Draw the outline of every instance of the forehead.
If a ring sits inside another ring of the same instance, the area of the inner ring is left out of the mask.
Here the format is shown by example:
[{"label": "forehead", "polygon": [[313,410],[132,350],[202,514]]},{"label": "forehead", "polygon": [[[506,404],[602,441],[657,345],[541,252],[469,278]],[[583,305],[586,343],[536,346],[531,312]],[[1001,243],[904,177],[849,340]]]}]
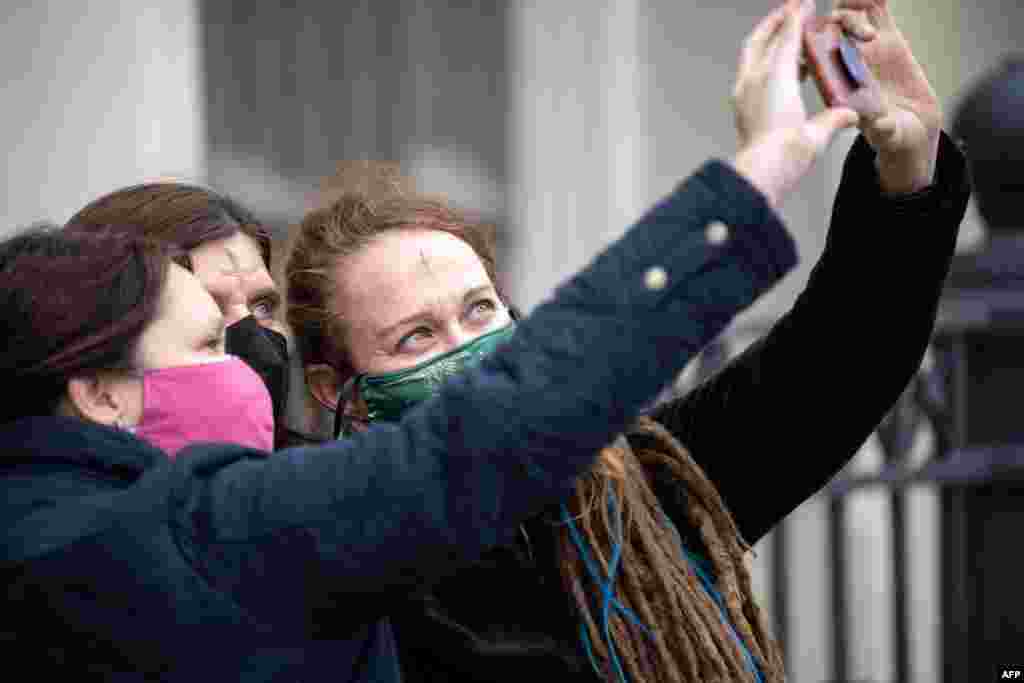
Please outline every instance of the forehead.
[{"label": "forehead", "polygon": [[385,324],[391,320],[418,313],[425,307],[462,296],[469,289],[492,283],[479,257],[466,242],[446,232],[419,228],[392,229],[379,235],[363,250],[335,264],[334,280],[338,286],[331,301],[333,312],[351,321],[379,322]]},{"label": "forehead", "polygon": [[208,241],[194,248],[189,252],[193,267],[198,272],[216,272],[240,270],[244,272],[249,272],[264,267],[262,252],[258,243],[253,237],[239,230],[231,236]]}]

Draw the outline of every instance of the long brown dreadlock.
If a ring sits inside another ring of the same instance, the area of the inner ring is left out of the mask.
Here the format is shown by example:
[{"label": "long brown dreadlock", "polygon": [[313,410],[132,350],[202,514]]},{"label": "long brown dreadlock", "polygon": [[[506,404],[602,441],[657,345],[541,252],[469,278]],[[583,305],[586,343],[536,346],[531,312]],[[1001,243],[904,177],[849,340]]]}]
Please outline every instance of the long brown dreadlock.
[{"label": "long brown dreadlock", "polygon": [[652,470],[667,470],[685,491],[685,520],[697,531],[713,567],[718,591],[722,594],[729,617],[762,672],[766,683],[785,683],[782,654],[753,595],[751,577],[745,561],[749,549],[713,484],[685,449],[662,425],[642,417],[628,435],[602,450],[598,465],[578,482],[575,495],[568,508],[589,546],[589,554],[607,577],[612,557],[616,523],[606,502],[611,493],[621,506],[621,556],[614,586],[616,600],[645,626],[641,627],[615,609],[605,619],[585,587],[589,582],[586,564],[566,525],[556,527],[560,550],[562,579],[580,614],[594,658],[607,681],[614,680],[613,662],[600,625],[607,622],[617,661],[633,683],[705,683],[755,680],[734,638],[722,628],[720,612],[682,552],[680,535],[667,520],[649,479]]}]

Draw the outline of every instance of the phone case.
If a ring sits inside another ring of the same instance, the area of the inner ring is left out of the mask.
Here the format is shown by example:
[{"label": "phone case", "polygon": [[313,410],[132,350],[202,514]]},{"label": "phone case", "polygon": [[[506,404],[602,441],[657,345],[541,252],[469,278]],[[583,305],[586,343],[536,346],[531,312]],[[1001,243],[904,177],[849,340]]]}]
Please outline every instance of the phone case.
[{"label": "phone case", "polygon": [[822,17],[816,17],[807,24],[803,32],[804,55],[826,106],[845,106],[853,108],[862,114],[875,114],[881,111],[881,94],[874,76],[863,60],[858,49],[852,39],[848,38],[837,24]]}]

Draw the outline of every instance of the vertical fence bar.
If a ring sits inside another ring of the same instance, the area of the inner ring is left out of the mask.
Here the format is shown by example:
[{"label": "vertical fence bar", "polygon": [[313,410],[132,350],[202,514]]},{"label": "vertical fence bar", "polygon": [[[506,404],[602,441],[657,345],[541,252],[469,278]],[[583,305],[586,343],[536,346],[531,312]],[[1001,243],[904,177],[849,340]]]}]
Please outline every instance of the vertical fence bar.
[{"label": "vertical fence bar", "polygon": [[[911,677],[909,652],[910,648],[908,626],[909,613],[907,595],[907,561],[908,549],[906,531],[906,492],[899,483],[895,483],[887,496],[891,517],[890,560],[893,573],[892,615],[892,642],[894,681],[909,682]],[[876,430],[883,453],[883,460],[885,468],[900,468],[904,466],[914,446],[917,422],[917,411],[915,397],[919,378],[916,376]]]},{"label": "vertical fence bar", "polygon": [[893,578],[894,586],[893,623],[895,681],[910,683],[912,676],[909,653],[910,645],[908,623],[909,613],[907,595],[907,574],[906,493],[901,489],[896,489],[891,493],[890,500],[893,526],[892,526],[891,549],[893,560]]},{"label": "vertical fence bar", "polygon": [[833,668],[833,682],[838,683],[847,683],[849,674],[848,657],[849,619],[846,589],[847,585],[847,573],[845,537],[845,496],[831,497],[828,506],[830,566],[831,572],[832,638]]},{"label": "vertical fence bar", "polygon": [[[966,531],[966,492],[962,485],[952,484],[942,488],[941,499],[942,546],[941,588],[942,628],[942,667],[944,683],[962,683],[967,680],[969,660],[967,619],[968,619]],[[951,341],[948,399],[950,403],[953,423],[951,445],[954,452],[966,446],[967,354],[966,340],[959,333]],[[941,455],[949,458],[948,453]]]}]

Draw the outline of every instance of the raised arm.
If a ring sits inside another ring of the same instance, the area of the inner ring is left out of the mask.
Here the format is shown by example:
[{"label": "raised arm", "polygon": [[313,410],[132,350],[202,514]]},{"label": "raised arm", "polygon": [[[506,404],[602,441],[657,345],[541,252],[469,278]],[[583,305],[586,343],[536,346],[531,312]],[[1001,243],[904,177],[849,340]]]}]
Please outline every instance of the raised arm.
[{"label": "raised arm", "polygon": [[861,122],[866,135],[856,142],[846,162],[824,253],[794,307],[771,331],[717,375],[686,396],[660,408],[652,415],[668,427],[692,452],[716,484],[746,539],[752,543],[827,483],[858,450],[916,372],[932,331],[938,300],[970,192],[963,154],[941,133],[939,103],[882,0],[842,0],[836,17],[867,41],[861,50],[879,75],[888,106],[877,120]]},{"label": "raised arm", "polygon": [[965,163],[958,149],[944,137],[934,186],[920,194],[890,199],[879,193],[872,149],[861,139],[848,158],[825,251],[793,308],[768,333],[718,373],[689,394],[657,409],[652,416],[664,424],[687,446],[717,486],[745,538],[752,543],[829,481],[858,450],[897,398],[918,367],[932,331],[938,301],[967,199]]}]

